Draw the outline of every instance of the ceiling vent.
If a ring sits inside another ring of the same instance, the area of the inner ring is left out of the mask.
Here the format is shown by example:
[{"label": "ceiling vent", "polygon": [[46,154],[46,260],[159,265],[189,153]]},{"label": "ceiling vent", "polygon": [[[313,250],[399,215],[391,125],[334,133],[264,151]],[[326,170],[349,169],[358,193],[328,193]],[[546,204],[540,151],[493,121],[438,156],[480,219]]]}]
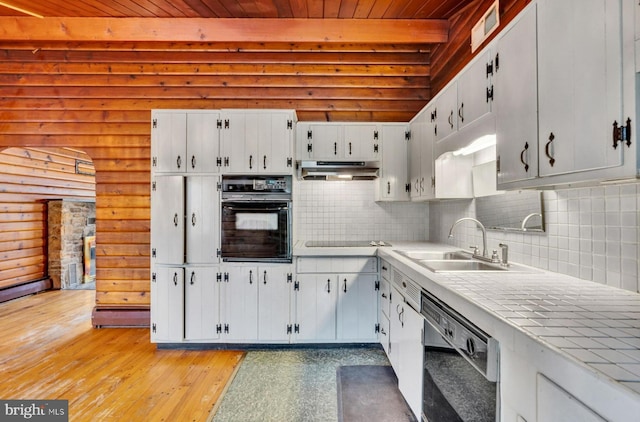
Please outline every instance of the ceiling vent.
[{"label": "ceiling vent", "polygon": [[472,53],[499,27],[499,0],[496,0],[489,8],[478,22],[474,26],[471,32],[471,49]]}]

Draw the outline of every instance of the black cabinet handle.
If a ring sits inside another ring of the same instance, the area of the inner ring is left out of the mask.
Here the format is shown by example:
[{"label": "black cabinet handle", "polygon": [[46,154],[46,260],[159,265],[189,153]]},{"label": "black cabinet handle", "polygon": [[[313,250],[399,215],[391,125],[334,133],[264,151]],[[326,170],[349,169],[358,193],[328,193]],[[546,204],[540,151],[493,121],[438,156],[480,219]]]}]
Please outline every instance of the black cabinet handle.
[{"label": "black cabinet handle", "polygon": [[192,226],[195,227],[196,223],[196,214],[194,213],[192,213],[192,219],[191,217]]},{"label": "black cabinet handle", "polygon": [[337,155],[337,142],[334,142],[334,155]]},{"label": "black cabinet handle", "polygon": [[181,156],[178,156],[176,162],[178,170],[179,169],[181,168]]},{"label": "black cabinet handle", "polygon": [[387,192],[390,196],[391,192],[391,190],[390,181],[387,182],[388,186],[386,187],[388,187]]},{"label": "black cabinet handle", "polygon": [[327,282],[327,293],[330,293],[331,292],[330,281],[332,280],[328,279]]},{"label": "black cabinet handle", "polygon": [[555,138],[554,134],[551,132],[548,139],[549,139],[545,146],[545,153],[548,158],[549,158],[549,164],[553,167],[555,160],[553,156],[551,156],[550,151],[550,147]]},{"label": "black cabinet handle", "polygon": [[249,281],[251,285],[252,283],[252,270],[250,270],[249,275]]},{"label": "black cabinet handle", "polygon": [[252,155],[250,155],[249,160],[249,168],[252,169]]},{"label": "black cabinet handle", "polygon": [[176,212],[174,215],[173,223],[174,221],[174,226],[177,227],[179,222],[178,218],[178,214]]},{"label": "black cabinet handle", "polygon": [[263,279],[265,286],[267,283],[267,272],[265,269]]},{"label": "black cabinet handle", "polygon": [[344,286],[343,288],[345,294],[347,291],[347,280],[345,277],[344,282]]},{"label": "black cabinet handle", "polygon": [[349,155],[352,155],[352,142],[349,142]]},{"label": "black cabinet handle", "polygon": [[193,169],[195,169],[196,164],[196,160],[195,156],[192,156],[191,162],[192,168]]},{"label": "black cabinet handle", "polygon": [[173,281],[175,286],[176,284],[176,287],[178,283],[177,280],[177,274],[178,273],[174,272]]},{"label": "black cabinet handle", "polygon": [[462,122],[464,122],[464,113],[463,111],[464,103],[461,103],[460,108],[458,110],[458,115]]},{"label": "black cabinet handle", "polygon": [[521,152],[520,159],[521,162],[524,166],[525,172],[528,172],[529,166],[527,162],[525,161],[524,156],[527,151],[528,151],[529,147],[529,146],[528,142],[525,142],[524,148]]},{"label": "black cabinet handle", "polygon": [[192,271],[190,279],[190,284],[193,285],[195,284],[195,280],[196,276],[195,277],[195,272]]},{"label": "black cabinet handle", "polygon": [[452,109],[448,118],[448,122],[450,126],[450,127],[452,130],[454,126],[453,121],[453,111]]},{"label": "black cabinet handle", "polygon": [[266,164],[267,158],[266,154],[265,156],[264,154],[263,161],[263,167],[266,171],[267,167]]}]

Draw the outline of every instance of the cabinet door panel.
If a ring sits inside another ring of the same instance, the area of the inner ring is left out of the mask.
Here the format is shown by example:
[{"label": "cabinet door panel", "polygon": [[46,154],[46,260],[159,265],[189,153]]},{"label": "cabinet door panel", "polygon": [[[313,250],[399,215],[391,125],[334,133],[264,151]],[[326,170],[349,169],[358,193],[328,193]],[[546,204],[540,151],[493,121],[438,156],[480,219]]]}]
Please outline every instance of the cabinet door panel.
[{"label": "cabinet door panel", "polygon": [[[260,116],[259,134],[261,137],[258,147],[259,151],[257,158],[258,171],[263,173],[278,174],[283,174],[292,173],[293,169],[293,164],[288,161],[292,156],[292,150],[293,116],[287,113],[265,113]],[[287,123],[291,121],[291,126]]]},{"label": "cabinet door panel", "polygon": [[399,346],[400,352],[400,362],[399,389],[416,417],[419,421],[422,410],[423,362],[424,348],[422,344],[422,336],[424,320],[418,312],[411,308],[408,304],[404,303],[401,318],[402,333]]},{"label": "cabinet door panel", "polygon": [[[255,169],[256,152],[251,153],[251,142],[244,142],[248,137],[251,138],[251,133],[247,134],[247,113],[243,112],[238,112],[226,111],[221,115],[223,122],[223,127],[221,135],[221,152],[223,163],[222,171],[226,173],[244,173],[251,172],[249,168],[249,162],[251,159],[251,166]],[[258,143],[254,136],[254,143]]]},{"label": "cabinet door panel", "polygon": [[405,132],[409,129],[404,125],[381,125],[380,129],[381,133],[382,155],[382,162],[378,190],[377,200],[391,200],[400,201],[409,199],[409,194],[406,190],[406,185],[408,182],[408,143],[405,137]]},{"label": "cabinet door panel", "polygon": [[340,125],[310,125],[309,130],[311,130],[312,135],[312,139],[308,140],[311,145],[312,150],[310,154],[310,158],[321,159],[327,159],[342,158],[343,146],[343,140]]},{"label": "cabinet door panel", "polygon": [[299,287],[296,293],[296,317],[295,322],[299,327],[299,332],[295,335],[297,341],[334,341],[336,337],[336,309],[338,290],[336,275],[326,274],[301,274],[297,276]]},{"label": "cabinet door panel", "polygon": [[179,342],[184,339],[184,269],[181,267],[163,267],[157,266],[152,268],[151,297],[151,341],[172,341]]},{"label": "cabinet door panel", "polygon": [[258,298],[259,302],[258,315],[258,340],[265,341],[279,342],[288,341],[289,335],[287,332],[287,327],[290,322],[290,296],[291,284],[287,278],[291,273],[291,268],[287,266],[282,268],[275,267],[271,268],[266,268],[262,267],[258,268]]},{"label": "cabinet door panel", "polygon": [[187,269],[185,284],[185,339],[190,340],[206,340],[217,339],[219,336],[216,331],[216,327],[219,322],[219,284],[216,279],[219,268],[215,267],[197,268],[192,267]]},{"label": "cabinet door panel", "polygon": [[543,0],[538,3],[538,54],[540,175],[544,176],[582,171],[621,165],[623,148],[613,149],[611,131],[614,121],[621,122],[622,93],[621,88],[621,33],[619,29],[620,3],[603,0],[581,0],[563,1]]},{"label": "cabinet door panel", "polygon": [[[380,143],[378,128],[376,124],[346,124],[344,127],[344,150],[343,155],[346,159],[353,160],[369,160],[374,161],[379,159]],[[374,148],[377,144],[378,148]]]},{"label": "cabinet door panel", "polygon": [[498,184],[535,178],[538,174],[537,70],[536,51],[536,10],[534,6],[526,11],[515,25],[500,37],[497,43],[495,74],[493,79],[494,87],[494,104],[496,115],[497,156],[500,160],[500,169],[498,173]]},{"label": "cabinet door panel", "polygon": [[[255,341],[258,337],[258,305],[257,268],[253,267],[239,267],[226,267],[221,286],[221,322],[223,329],[223,338],[229,341]],[[228,332],[224,329],[228,325]]]},{"label": "cabinet door panel", "polygon": [[217,122],[219,118],[219,113],[215,112],[196,112],[190,111],[187,115],[187,155],[186,170],[189,172],[206,172],[213,173],[219,171],[216,161],[219,155],[219,130],[217,127]]},{"label": "cabinet door panel", "polygon": [[183,176],[156,176],[152,179],[151,202],[151,234],[152,262],[167,264],[184,264],[184,196],[185,190]]},{"label": "cabinet door panel", "polygon": [[186,134],[186,113],[174,111],[154,111],[152,118],[152,167],[155,172],[185,172],[187,167]]},{"label": "cabinet door panel", "polygon": [[377,295],[375,288],[376,275],[368,274],[340,274],[338,281],[338,300],[337,333],[338,339],[345,340],[375,341],[377,338],[375,331],[378,310]]},{"label": "cabinet door panel", "polygon": [[490,50],[479,54],[460,76],[457,81],[457,94],[458,98],[457,109],[457,113],[458,129],[461,129],[479,119],[491,111],[491,102],[487,98],[487,89],[490,88],[489,77],[487,73],[487,65],[493,62],[493,58]]},{"label": "cabinet door panel", "polygon": [[455,81],[445,88],[440,93],[435,101],[435,108],[434,108],[436,128],[435,129],[435,137],[436,143],[438,143],[449,135],[457,130],[458,126],[457,103],[457,85]]},{"label": "cabinet door panel", "polygon": [[220,245],[220,235],[219,231],[220,221],[220,212],[219,191],[217,190],[218,176],[188,176],[186,186],[187,196],[186,229],[187,263],[216,263],[220,261],[217,255]]}]

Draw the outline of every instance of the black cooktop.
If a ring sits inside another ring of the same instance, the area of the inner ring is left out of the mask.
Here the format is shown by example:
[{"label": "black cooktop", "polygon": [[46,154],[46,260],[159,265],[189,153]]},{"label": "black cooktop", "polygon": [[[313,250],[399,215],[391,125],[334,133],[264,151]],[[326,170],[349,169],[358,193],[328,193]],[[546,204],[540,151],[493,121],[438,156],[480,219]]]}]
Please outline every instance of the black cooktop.
[{"label": "black cooktop", "polygon": [[357,241],[342,241],[338,240],[336,241],[309,241],[305,242],[305,247],[368,247],[389,246],[393,246],[389,243],[384,241],[369,241],[365,240]]}]

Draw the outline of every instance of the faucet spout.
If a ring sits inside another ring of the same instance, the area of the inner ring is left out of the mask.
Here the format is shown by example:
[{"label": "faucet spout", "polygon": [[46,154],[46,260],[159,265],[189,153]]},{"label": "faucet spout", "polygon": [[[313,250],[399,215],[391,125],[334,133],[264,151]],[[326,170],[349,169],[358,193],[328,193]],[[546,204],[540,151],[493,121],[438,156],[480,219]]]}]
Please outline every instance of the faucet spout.
[{"label": "faucet spout", "polygon": [[527,231],[526,225],[529,219],[536,216],[542,218],[542,214],[540,213],[531,213],[524,218],[521,225],[521,230],[523,231]]},{"label": "faucet spout", "polygon": [[478,220],[474,218],[469,217],[465,217],[459,219],[455,221],[450,230],[448,237],[451,238],[453,237],[453,231],[456,226],[460,223],[464,221],[470,221],[475,222],[477,226],[481,229],[482,233],[483,241],[483,245],[482,256],[487,258],[487,249],[486,230],[483,224]]}]

